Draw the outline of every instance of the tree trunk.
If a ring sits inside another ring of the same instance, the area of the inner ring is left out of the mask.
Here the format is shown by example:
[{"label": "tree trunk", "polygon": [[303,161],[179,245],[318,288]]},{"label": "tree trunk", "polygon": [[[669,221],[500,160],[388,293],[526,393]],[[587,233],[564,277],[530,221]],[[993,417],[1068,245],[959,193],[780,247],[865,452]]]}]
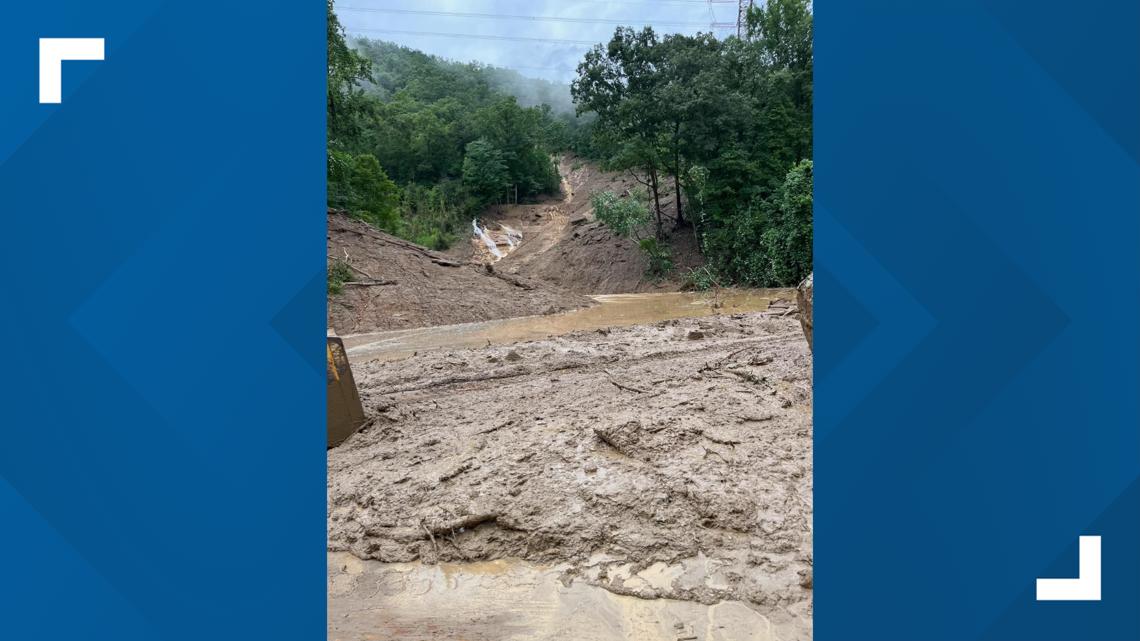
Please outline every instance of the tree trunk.
[{"label": "tree trunk", "polygon": [[[675,174],[674,176],[675,192],[675,196],[677,208],[676,223],[676,227],[682,227],[685,223],[683,211],[681,185],[680,186],[679,176]],[[678,174],[679,172],[679,165],[678,167]]]},{"label": "tree trunk", "polygon": [[678,229],[683,226],[685,222],[683,210],[681,186],[679,179],[681,171],[679,144],[680,123],[678,121],[675,126],[673,145],[673,152],[674,160],[673,167],[676,207],[676,216],[675,225]]},{"label": "tree trunk", "polygon": [[652,196],[653,194],[656,222],[656,236],[658,240],[664,240],[662,211],[660,206],[658,175],[657,170],[655,166],[650,165],[649,168]]}]

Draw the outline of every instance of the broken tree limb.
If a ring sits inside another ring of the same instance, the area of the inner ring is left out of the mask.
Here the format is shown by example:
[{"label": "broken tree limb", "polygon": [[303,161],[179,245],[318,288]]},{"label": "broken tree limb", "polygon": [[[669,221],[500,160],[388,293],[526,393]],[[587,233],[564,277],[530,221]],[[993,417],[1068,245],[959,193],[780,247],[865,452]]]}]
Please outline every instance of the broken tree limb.
[{"label": "broken tree limb", "polygon": [[615,440],[613,440],[609,434],[602,430],[596,428],[592,430],[596,436],[604,443],[612,448],[616,451],[626,456],[629,456]]},{"label": "broken tree limb", "polygon": [[437,560],[439,556],[439,548],[432,531],[427,528],[422,519],[421,519],[419,523],[421,527],[427,535],[435,549]]},{"label": "broken tree limb", "polygon": [[385,286],[396,285],[398,281],[382,280],[377,280],[372,282],[358,281],[350,281],[342,283],[343,286],[370,287],[368,286]]},{"label": "broken tree limb", "polygon": [[379,281],[382,280],[375,277],[375,276],[362,269],[359,268],[352,264],[351,260],[346,249],[344,252],[346,257],[345,264],[353,271],[367,278],[372,281]]},{"label": "broken tree limb", "polygon": [[639,388],[619,383],[608,370],[604,370],[609,382],[620,389],[641,394],[648,393],[648,390],[644,390]]},{"label": "broken tree limb", "polygon": [[472,529],[480,525],[491,522],[495,522],[499,519],[499,514],[487,513],[471,515],[428,529],[430,535],[432,533],[440,535],[449,534],[453,533],[457,530]]},{"label": "broken tree limb", "polygon": [[728,369],[727,372],[736,376],[746,381],[759,385],[767,386],[767,382],[765,378],[756,376],[750,372]]},{"label": "broken tree limb", "polygon": [[452,479],[470,470],[475,467],[474,460],[467,460],[461,465],[449,472],[442,475],[438,479],[441,483]]}]

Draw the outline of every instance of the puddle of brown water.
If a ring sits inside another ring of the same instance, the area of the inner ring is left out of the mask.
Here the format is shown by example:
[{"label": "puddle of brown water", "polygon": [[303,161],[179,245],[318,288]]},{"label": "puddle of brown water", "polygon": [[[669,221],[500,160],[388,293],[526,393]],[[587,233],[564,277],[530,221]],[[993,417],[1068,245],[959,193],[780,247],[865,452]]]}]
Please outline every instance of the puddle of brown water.
[{"label": "puddle of brown water", "polygon": [[427,641],[431,639],[462,639],[470,641],[624,641],[632,638],[641,641],[768,641],[774,638],[772,624],[764,617],[739,602],[724,602],[709,606],[693,602],[621,596],[579,581],[564,583],[557,568],[548,568],[516,560],[430,566],[419,564],[387,564],[361,560],[345,553],[330,553],[329,558],[329,641],[383,640],[388,641]]},{"label": "puddle of brown water", "polygon": [[593,297],[599,304],[589,308],[548,316],[533,316],[472,323],[352,335],[343,337],[350,359],[356,362],[372,360],[398,360],[427,350],[468,348],[541,339],[577,331],[655,323],[664,320],[763,311],[776,299],[794,300],[794,289],[756,289],[725,292],[715,299],[711,294],[686,292],[603,295]]}]

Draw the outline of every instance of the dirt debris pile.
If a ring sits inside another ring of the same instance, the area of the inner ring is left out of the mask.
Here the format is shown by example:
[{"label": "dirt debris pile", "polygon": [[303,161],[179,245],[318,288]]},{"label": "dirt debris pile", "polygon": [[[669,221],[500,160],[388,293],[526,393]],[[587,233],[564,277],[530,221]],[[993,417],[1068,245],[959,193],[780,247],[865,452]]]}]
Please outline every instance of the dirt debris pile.
[{"label": "dirt debris pile", "polygon": [[550,314],[591,305],[592,300],[525,277],[461,263],[452,258],[379,231],[363,222],[330,210],[328,216],[328,255],[331,261],[340,261],[347,265],[357,279],[344,287],[342,294],[329,296],[329,325],[342,335],[374,331],[420,327],[533,315]]}]

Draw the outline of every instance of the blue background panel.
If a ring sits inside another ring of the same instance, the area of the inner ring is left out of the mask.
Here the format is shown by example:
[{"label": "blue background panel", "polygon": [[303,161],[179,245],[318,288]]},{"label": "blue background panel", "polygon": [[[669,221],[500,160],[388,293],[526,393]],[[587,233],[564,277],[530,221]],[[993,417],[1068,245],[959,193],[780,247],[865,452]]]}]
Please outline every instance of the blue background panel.
[{"label": "blue background panel", "polygon": [[[816,3],[816,250],[815,633],[820,641],[855,639],[1140,640],[1140,408],[1137,403],[1140,361],[1140,16],[1136,2],[840,2]],[[1092,603],[1037,603],[1035,578],[1077,576],[1077,538],[1084,533],[1103,536],[1103,601]]]},{"label": "blue background panel", "polygon": [[[64,1],[5,5],[0,25],[0,210],[3,214],[0,256],[5,303],[0,320],[6,347],[0,458],[0,637],[91,639],[318,639],[325,635],[325,486],[323,364],[325,227],[324,190],[325,7],[320,3],[126,0],[116,3]],[[63,63],[63,104],[38,105],[37,40],[42,37],[105,37],[105,61]]]}]

